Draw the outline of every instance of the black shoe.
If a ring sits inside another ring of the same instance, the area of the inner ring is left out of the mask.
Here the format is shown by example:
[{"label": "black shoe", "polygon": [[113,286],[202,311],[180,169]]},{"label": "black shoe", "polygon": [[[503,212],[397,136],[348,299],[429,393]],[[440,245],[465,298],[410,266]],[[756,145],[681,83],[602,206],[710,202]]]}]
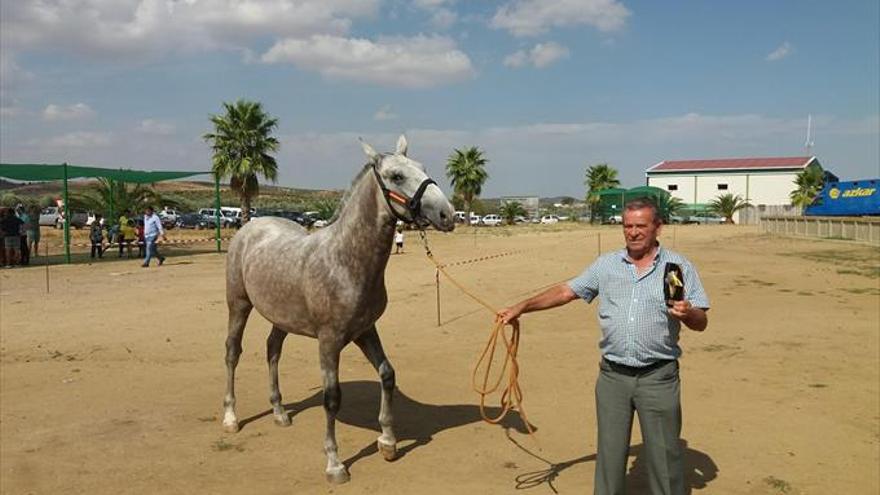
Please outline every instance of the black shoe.
[{"label": "black shoe", "polygon": [[149,268],[149,265],[147,264],[142,264],[141,267],[144,268]]},{"label": "black shoe", "polygon": [[165,257],[160,257],[158,263],[159,267],[160,266],[164,263],[165,259]]}]

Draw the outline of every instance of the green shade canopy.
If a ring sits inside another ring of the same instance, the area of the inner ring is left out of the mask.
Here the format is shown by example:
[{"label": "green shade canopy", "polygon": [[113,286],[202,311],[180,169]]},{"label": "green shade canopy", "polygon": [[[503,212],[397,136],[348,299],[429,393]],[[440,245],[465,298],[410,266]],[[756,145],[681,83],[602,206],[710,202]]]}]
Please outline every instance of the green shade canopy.
[{"label": "green shade canopy", "polygon": [[[152,183],[210,173],[212,172],[184,171],[143,171],[127,169],[109,169],[94,167],[67,165],[67,179],[102,177],[129,183]],[[23,181],[52,181],[65,179],[64,165],[48,164],[8,164],[2,163],[0,167],[0,177]]]}]

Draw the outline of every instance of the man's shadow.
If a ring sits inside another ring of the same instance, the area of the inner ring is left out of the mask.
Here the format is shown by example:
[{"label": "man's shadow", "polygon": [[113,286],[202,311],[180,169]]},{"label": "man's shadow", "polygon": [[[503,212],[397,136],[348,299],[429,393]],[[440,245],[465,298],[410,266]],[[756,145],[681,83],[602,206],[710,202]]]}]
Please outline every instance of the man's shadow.
[{"label": "man's shadow", "polygon": [[[482,421],[479,406],[467,404],[447,405],[435,405],[418,402],[396,388],[394,394],[392,409],[394,420],[394,431],[398,441],[398,459],[420,446],[426,445],[432,440],[434,435],[444,430]],[[380,383],[371,381],[352,381],[340,383],[342,394],[342,404],[336,419],[342,423],[380,433],[381,429],[378,423],[380,399]],[[323,407],[323,392],[319,390],[311,396],[301,401],[284,404],[285,409],[292,417],[312,407]],[[506,430],[513,429],[521,433],[528,433],[518,413],[514,412],[506,416],[498,425]],[[353,456],[345,460],[344,464],[349,467],[360,459],[378,452],[376,442],[372,441]],[[249,423],[272,413],[270,409],[239,421],[243,429]],[[501,412],[499,407],[486,407],[485,411],[488,417],[495,417]],[[531,425],[533,430],[537,431],[537,427]],[[294,418],[294,429],[297,424]]]},{"label": "man's shadow", "polygon": [[[554,494],[558,492],[553,482],[565,470],[572,466],[586,462],[594,462],[597,454],[592,454],[566,461],[554,463],[535,454],[521,445],[508,434],[508,439],[527,454],[548,464],[548,468],[518,475],[515,479],[515,488],[521,490],[533,488],[546,484]],[[718,467],[708,455],[697,450],[689,448],[687,440],[681,440],[684,463],[686,494],[690,495],[693,489],[701,489],[717,477]],[[629,455],[635,458],[626,478],[626,488],[629,493],[650,493],[650,489],[643,446],[640,444],[630,447]]]}]

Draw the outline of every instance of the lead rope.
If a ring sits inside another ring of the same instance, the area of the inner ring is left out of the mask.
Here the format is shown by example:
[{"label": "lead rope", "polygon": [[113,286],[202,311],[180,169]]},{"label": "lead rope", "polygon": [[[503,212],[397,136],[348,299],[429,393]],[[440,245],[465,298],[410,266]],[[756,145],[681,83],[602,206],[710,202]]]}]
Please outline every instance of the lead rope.
[{"label": "lead rope", "polygon": [[[472,388],[480,397],[480,413],[483,420],[491,424],[499,424],[512,409],[518,410],[525,427],[531,437],[540,449],[540,444],[534,435],[534,431],[527,418],[525,410],[522,404],[523,394],[518,382],[519,369],[517,358],[520,339],[520,326],[518,321],[510,322],[511,332],[509,336],[505,330],[506,326],[498,315],[498,310],[485,301],[471,292],[446,272],[444,266],[435,259],[429,247],[425,231],[420,229],[419,234],[423,242],[427,257],[448,280],[466,295],[485,308],[495,316],[494,326],[487,343],[473,370],[472,377]],[[507,381],[500,398],[501,411],[493,418],[486,413],[486,401],[488,396],[497,392],[505,376],[507,370]],[[506,351],[502,367],[493,385],[489,386],[491,369],[494,361],[499,337],[503,340]],[[482,385],[478,381],[478,373],[483,366],[485,370],[482,379]]]}]

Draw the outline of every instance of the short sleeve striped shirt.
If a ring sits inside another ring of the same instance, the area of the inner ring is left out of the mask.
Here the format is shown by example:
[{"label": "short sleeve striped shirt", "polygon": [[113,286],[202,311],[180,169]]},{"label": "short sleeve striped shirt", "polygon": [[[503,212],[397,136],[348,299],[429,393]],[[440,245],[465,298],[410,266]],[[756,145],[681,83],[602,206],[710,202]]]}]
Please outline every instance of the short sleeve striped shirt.
[{"label": "short sleeve striped shirt", "polygon": [[624,249],[601,256],[580,275],[567,283],[573,292],[586,301],[591,302],[595,297],[599,296],[598,320],[603,334],[599,344],[602,355],[612,362],[635,367],[644,367],[660,360],[672,360],[680,357],[681,349],[678,344],[681,322],[669,315],[664,296],[664,276],[666,263],[677,263],[683,270],[685,297],[693,306],[708,309],[710,305],[696,269],[684,256],[660,247],[650,268],[640,275]]}]

